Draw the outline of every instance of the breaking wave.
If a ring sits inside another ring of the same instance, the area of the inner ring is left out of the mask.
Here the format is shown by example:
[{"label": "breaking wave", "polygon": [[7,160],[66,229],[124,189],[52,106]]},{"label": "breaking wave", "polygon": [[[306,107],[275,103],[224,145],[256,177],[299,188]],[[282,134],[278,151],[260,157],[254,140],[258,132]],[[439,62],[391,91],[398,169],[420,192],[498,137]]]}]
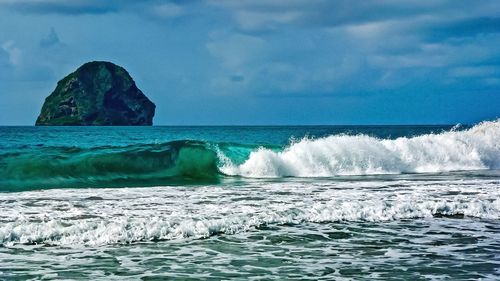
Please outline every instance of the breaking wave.
[{"label": "breaking wave", "polygon": [[322,138],[298,140],[285,147],[263,147],[234,143],[211,143],[199,141],[184,140],[158,144],[135,145],[123,147],[98,147],[90,148],[68,147],[40,147],[27,150],[14,150],[0,153],[0,191],[15,191],[50,188],[109,187],[129,187],[215,183],[228,176],[259,178],[304,177],[332,177],[340,175],[359,175],[413,173],[428,173],[450,171],[489,169],[500,169],[500,120],[481,123],[469,129],[461,131],[452,130],[438,134],[430,134],[413,137],[402,137],[395,139],[382,139],[364,135],[334,135]]},{"label": "breaking wave", "polygon": [[247,177],[261,177],[265,178],[284,177],[328,177],[340,175],[357,175],[411,173],[429,173],[451,171],[487,169],[500,169],[500,120],[489,122],[484,122],[464,131],[451,131],[438,134],[428,134],[410,138],[404,137],[393,139],[380,139],[364,135],[335,135],[318,139],[303,139],[290,145],[281,151],[277,151],[261,147],[251,152],[247,160],[238,165],[233,163],[230,158],[226,158],[221,171],[228,175],[237,175]]}]

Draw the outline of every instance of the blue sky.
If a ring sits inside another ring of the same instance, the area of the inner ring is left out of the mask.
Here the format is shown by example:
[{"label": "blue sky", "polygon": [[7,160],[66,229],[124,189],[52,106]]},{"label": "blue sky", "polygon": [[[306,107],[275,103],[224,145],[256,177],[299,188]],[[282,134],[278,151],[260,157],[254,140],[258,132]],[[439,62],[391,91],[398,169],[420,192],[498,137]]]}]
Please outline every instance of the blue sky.
[{"label": "blue sky", "polygon": [[0,125],[30,125],[34,123],[45,97],[51,93],[59,80],[85,62],[95,60],[111,61],[126,68],[135,80],[138,86],[158,106],[154,123],[158,125],[357,124],[409,124],[470,123],[500,117],[500,1],[420,0],[399,1],[393,0],[367,1],[327,0],[205,0],[168,1],[152,0],[0,0]]}]

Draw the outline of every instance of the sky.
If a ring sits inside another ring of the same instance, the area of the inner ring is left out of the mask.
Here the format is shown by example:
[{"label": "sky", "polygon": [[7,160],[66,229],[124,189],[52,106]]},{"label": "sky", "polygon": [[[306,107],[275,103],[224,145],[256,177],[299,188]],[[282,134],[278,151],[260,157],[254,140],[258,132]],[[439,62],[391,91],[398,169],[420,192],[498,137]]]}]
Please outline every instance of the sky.
[{"label": "sky", "polygon": [[366,0],[362,1],[340,0],[170,0],[0,0],[0,125],[33,125],[45,99],[55,88],[58,81],[86,62],[97,60],[111,61],[127,69],[140,89],[157,105],[154,125],[273,125],[467,124],[500,118],[500,0],[474,0]]}]

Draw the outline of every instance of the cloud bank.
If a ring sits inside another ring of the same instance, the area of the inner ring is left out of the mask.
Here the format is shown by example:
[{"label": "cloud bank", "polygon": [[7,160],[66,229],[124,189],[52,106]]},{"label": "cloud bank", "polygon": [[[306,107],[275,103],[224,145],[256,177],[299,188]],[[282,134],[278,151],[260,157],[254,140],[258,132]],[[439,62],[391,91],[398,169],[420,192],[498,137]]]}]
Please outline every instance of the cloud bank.
[{"label": "cloud bank", "polygon": [[[484,111],[477,110],[463,119],[472,120],[500,115],[491,105],[498,102],[500,58],[500,2],[491,0],[469,1],[458,0],[420,1],[371,0],[355,2],[344,0],[244,0],[240,1],[220,0],[165,1],[97,0],[0,0],[0,15],[9,28],[1,36],[0,65],[7,67],[21,79],[28,80],[42,73],[56,74],[52,79],[86,60],[95,59],[117,60],[135,68],[137,73],[143,73],[153,92],[176,92],[173,96],[157,95],[160,101],[176,100],[180,103],[192,103],[195,98],[211,109],[198,108],[199,118],[220,121],[214,112],[227,111],[228,117],[232,108],[239,108],[238,102],[254,106],[235,110],[242,114],[242,123],[251,118],[254,111],[265,111],[268,106],[277,107],[276,116],[267,113],[260,116],[281,122],[291,118],[287,112],[291,108],[301,113],[301,105],[310,107],[302,117],[318,123],[340,120],[368,120],[373,115],[378,122],[405,117],[413,123],[433,112],[433,122],[451,122],[462,119],[461,112],[475,95],[487,95],[481,97]],[[346,110],[350,107],[365,108],[366,115],[358,118]],[[387,104],[394,104],[395,118],[385,113]],[[327,106],[334,108],[336,113],[325,112]]]}]

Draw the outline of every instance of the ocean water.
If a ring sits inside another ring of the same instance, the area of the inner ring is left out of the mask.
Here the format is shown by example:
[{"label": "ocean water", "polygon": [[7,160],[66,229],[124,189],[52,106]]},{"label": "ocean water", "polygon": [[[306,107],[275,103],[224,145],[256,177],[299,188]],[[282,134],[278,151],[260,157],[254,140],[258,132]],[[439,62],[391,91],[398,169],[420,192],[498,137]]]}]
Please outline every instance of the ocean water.
[{"label": "ocean water", "polygon": [[469,126],[329,126],[261,127],[0,127],[0,280],[52,279],[155,280],[173,279],[186,280],[408,280],[499,280],[500,274],[500,121],[491,121]]}]

